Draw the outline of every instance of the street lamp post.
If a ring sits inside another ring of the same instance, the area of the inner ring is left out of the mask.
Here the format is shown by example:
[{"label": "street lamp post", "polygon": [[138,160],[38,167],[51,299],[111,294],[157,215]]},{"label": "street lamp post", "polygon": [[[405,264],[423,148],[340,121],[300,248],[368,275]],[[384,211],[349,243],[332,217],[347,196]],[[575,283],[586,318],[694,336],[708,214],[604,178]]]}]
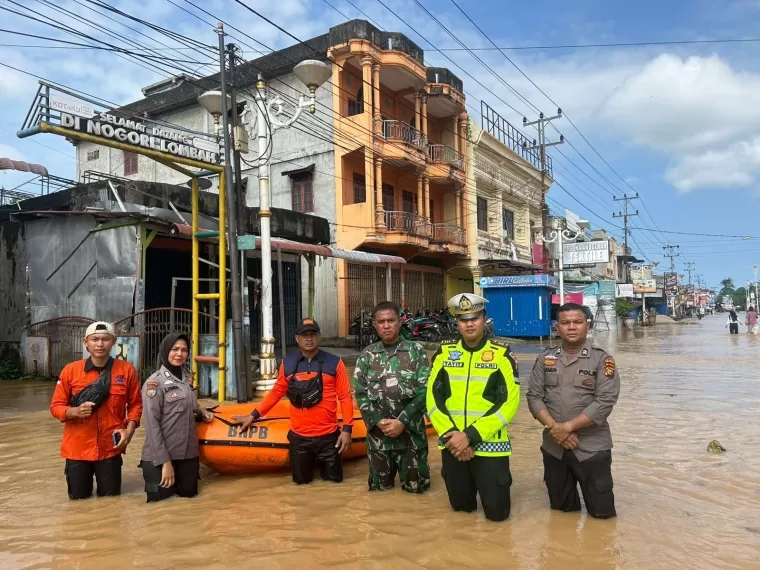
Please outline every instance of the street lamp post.
[{"label": "street lamp post", "polygon": [[284,101],[278,97],[267,101],[266,84],[260,74],[256,87],[255,108],[251,108],[250,102],[246,103],[241,119],[251,137],[256,136],[258,145],[259,210],[262,270],[261,290],[262,329],[260,355],[260,379],[257,383],[257,390],[265,390],[273,385],[276,374],[276,361],[274,351],[273,319],[271,226],[269,166],[272,148],[272,137],[275,130],[289,127],[297,121],[306,108],[311,114],[315,113],[316,89],[332,75],[331,65],[317,60],[306,60],[296,65],[293,71],[296,76],[309,90],[309,96],[300,95],[295,112],[289,119],[281,120]]},{"label": "street lamp post", "polygon": [[546,243],[557,243],[559,251],[559,277],[560,305],[564,305],[564,263],[563,246],[564,240],[574,241],[581,235],[585,233],[585,229],[589,226],[589,222],[585,220],[580,220],[576,223],[580,229],[576,232],[571,232],[567,229],[560,226],[550,231],[548,237],[540,233],[539,238]]}]

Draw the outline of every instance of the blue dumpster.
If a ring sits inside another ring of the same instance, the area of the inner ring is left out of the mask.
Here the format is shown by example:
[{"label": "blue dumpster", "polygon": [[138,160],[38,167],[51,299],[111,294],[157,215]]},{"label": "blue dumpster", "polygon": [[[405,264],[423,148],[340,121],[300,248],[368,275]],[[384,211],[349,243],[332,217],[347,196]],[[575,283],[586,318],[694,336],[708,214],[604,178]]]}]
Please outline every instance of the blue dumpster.
[{"label": "blue dumpster", "polygon": [[480,283],[484,297],[488,299],[487,312],[494,320],[495,334],[499,336],[526,337],[549,337],[551,325],[551,293],[558,288],[557,277],[545,275],[520,275],[518,276],[504,276],[482,277]]}]

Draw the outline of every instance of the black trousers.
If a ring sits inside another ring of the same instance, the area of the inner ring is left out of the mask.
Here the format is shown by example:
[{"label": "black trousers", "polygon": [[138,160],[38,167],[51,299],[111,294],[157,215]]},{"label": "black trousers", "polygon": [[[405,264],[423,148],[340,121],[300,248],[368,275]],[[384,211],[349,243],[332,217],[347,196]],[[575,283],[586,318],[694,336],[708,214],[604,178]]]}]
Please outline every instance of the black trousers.
[{"label": "black trousers", "polygon": [[99,461],[85,461],[66,459],[65,470],[69,499],[74,500],[83,499],[91,497],[93,489],[93,476],[97,484],[97,497],[121,495],[121,468],[123,463],[121,454],[111,458]]},{"label": "black trousers", "polygon": [[599,452],[580,463],[572,451],[565,450],[562,459],[557,459],[542,449],[544,468],[544,479],[548,492],[551,508],[567,512],[581,511],[580,499],[577,487],[579,483],[588,514],[593,517],[603,519],[616,516],[611,469],[611,450]]},{"label": "black trousers", "polygon": [[339,429],[333,433],[317,437],[303,437],[292,431],[288,431],[288,439],[290,443],[290,457],[293,481],[298,484],[308,484],[313,480],[315,467],[319,463],[322,480],[337,482],[343,482],[343,466],[342,457],[335,446],[341,433]]},{"label": "black trousers", "polygon": [[509,464],[509,457],[489,457],[475,456],[472,460],[464,462],[458,460],[446,449],[442,449],[442,474],[446,487],[452,509],[456,511],[472,512],[477,509],[476,495],[479,494],[486,518],[493,521],[502,521],[508,518],[511,509],[510,488],[512,480]]},{"label": "black trousers", "polygon": [[199,466],[199,457],[189,459],[175,460],[170,461],[174,467],[175,477],[174,486],[167,488],[160,486],[162,475],[162,465],[156,466],[150,461],[141,461],[138,467],[142,469],[148,503],[160,501],[176,495],[188,498],[194,497],[198,494]]},{"label": "black trousers", "polygon": [[729,330],[730,334],[738,334],[739,332],[739,324],[737,323],[729,323]]}]

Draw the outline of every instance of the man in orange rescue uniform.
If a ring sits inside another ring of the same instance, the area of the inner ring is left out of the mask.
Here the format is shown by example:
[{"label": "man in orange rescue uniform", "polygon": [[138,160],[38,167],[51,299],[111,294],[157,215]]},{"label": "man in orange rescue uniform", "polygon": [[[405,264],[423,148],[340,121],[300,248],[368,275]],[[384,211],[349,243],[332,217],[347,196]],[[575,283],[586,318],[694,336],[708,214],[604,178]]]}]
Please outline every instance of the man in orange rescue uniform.
[{"label": "man in orange rescue uniform", "polygon": [[97,482],[97,496],[119,495],[121,491],[121,476],[122,456],[138,425],[142,411],[140,387],[134,367],[130,363],[112,358],[110,352],[116,339],[113,325],[105,322],[96,322],[87,327],[84,344],[91,357],[68,364],[62,371],[54,393],[50,409],[52,416],[65,423],[60,453],[66,460],[65,469],[69,498],[73,500],[88,498],[93,494],[93,475]]},{"label": "man in orange rescue uniform", "polygon": [[[285,395],[291,402],[291,429],[288,434],[293,481],[298,484],[307,484],[313,480],[315,466],[319,462],[322,479],[341,483],[343,479],[342,454],[351,447],[354,408],[347,371],[341,358],[319,349],[320,329],[316,321],[307,318],[302,320],[295,336],[300,352],[288,354],[281,364],[276,384],[261,403],[247,416],[233,416],[233,420],[245,431],[257,420],[265,416]],[[343,421],[342,431],[338,426],[337,408],[340,402]]]}]

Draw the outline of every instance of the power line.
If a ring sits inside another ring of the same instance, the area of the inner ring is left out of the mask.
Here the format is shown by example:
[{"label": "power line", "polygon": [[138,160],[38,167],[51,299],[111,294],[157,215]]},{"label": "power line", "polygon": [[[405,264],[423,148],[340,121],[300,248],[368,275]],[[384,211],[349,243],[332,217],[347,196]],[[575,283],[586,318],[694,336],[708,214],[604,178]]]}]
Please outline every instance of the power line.
[{"label": "power line", "polygon": [[[571,44],[516,46],[469,48],[466,51],[499,51],[503,50],[508,51],[535,50],[564,49],[599,48],[618,47],[636,47],[672,45],[726,44],[735,43],[755,43],[760,42],[760,38],[730,38],[728,39],[696,40],[670,40],[631,42],[607,43]],[[464,48],[441,48],[440,51],[451,52],[464,51]]]}]

